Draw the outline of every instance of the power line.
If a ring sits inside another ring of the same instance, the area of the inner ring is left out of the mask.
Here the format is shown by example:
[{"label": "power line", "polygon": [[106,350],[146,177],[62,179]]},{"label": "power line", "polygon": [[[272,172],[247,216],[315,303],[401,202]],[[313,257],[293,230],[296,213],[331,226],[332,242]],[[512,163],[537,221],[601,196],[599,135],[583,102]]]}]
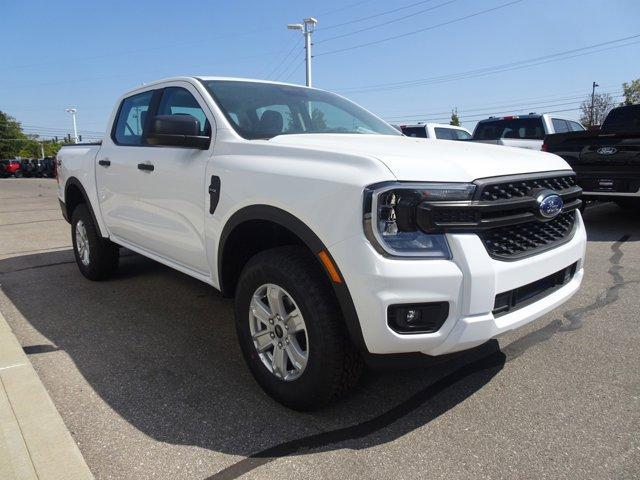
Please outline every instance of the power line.
[{"label": "power line", "polygon": [[494,7],[476,12],[471,14],[456,18],[452,20],[401,34],[392,36],[377,40],[351,46],[328,51],[317,54],[314,56],[320,56],[333,54],[382,43],[389,41],[394,40],[437,28],[455,23],[505,8],[520,3],[525,0],[513,0],[513,1]]},{"label": "power line", "polygon": [[290,57],[293,53],[298,45],[297,43],[294,43],[291,48],[288,52],[278,64],[271,70],[269,74],[267,74],[265,78],[271,78]]},{"label": "power line", "polygon": [[356,30],[320,40],[314,43],[321,43],[330,41],[353,35],[384,26],[400,21],[404,20],[408,18],[412,18],[417,15],[443,7],[460,0],[449,0],[445,2],[404,16],[391,20]]},{"label": "power line", "polygon": [[329,30],[356,23],[358,23],[375,18],[393,13],[427,3],[428,3],[434,0],[423,0],[404,6],[396,8],[375,14],[364,17],[362,17],[341,23],[322,27],[318,28],[318,30]]},{"label": "power line", "polygon": [[407,81],[339,89],[336,90],[343,92],[370,92],[380,90],[389,90],[395,88],[403,88],[415,86],[419,86],[447,81],[469,78],[507,71],[514,70],[567,59],[623,47],[638,43],[637,41],[621,45],[616,45],[605,49],[568,56],[568,54],[597,48],[603,46],[621,42],[640,37],[639,34],[566,51],[514,62],[457,73]]},{"label": "power line", "polygon": [[301,60],[303,61],[297,64],[294,64],[295,66],[291,72],[281,81],[285,82],[288,81],[294,73],[296,73],[299,69],[301,65],[304,65],[304,59]]}]

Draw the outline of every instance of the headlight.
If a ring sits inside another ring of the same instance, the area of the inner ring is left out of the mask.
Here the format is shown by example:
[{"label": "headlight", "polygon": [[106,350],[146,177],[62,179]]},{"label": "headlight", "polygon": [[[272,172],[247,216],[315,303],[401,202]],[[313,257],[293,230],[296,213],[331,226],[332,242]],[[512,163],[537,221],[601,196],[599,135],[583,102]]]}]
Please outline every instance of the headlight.
[{"label": "headlight", "polygon": [[387,256],[427,258],[452,258],[444,234],[426,234],[418,228],[416,220],[417,207],[424,202],[436,202],[467,201],[471,199],[475,190],[475,185],[463,183],[387,183],[366,188],[364,194],[364,227],[367,238],[380,253]]}]

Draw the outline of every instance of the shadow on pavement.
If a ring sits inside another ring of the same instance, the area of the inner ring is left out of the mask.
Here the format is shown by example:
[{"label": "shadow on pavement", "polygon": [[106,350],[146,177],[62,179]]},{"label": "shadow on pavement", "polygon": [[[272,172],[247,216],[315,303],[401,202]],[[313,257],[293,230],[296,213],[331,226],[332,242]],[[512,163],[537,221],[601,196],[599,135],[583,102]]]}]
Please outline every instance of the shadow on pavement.
[{"label": "shadow on pavement", "polygon": [[[232,301],[221,296],[209,286],[138,255],[124,256],[117,278],[97,283],[86,281],[77,270],[71,251],[62,251],[0,260],[0,278],[2,290],[27,321],[53,344],[49,347],[40,345],[30,348],[36,352],[64,351],[73,361],[90,386],[113,409],[136,428],[159,441],[197,446],[222,452],[246,456],[284,442],[347,427],[357,428],[359,438],[387,427],[376,435],[349,443],[351,448],[362,448],[392,440],[426,423],[454,406],[484,386],[502,368],[504,358],[494,341],[447,364],[427,369],[387,373],[369,373],[357,390],[342,401],[320,412],[305,414],[288,410],[267,397],[253,380],[243,362],[233,328]],[[482,365],[454,383],[428,388],[450,373],[482,358]],[[423,406],[419,415],[396,422],[419,406]]]}]

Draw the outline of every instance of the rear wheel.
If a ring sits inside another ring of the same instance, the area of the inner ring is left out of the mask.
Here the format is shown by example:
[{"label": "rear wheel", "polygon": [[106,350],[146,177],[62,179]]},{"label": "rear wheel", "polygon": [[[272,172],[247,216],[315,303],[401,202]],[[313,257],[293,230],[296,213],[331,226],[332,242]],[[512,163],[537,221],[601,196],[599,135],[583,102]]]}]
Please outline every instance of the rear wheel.
[{"label": "rear wheel", "polygon": [[311,410],[319,408],[345,393],[358,381],[362,368],[362,362],[350,341],[334,293],[313,257],[301,247],[282,247],[259,253],[249,261],[243,270],[237,287],[235,309],[236,328],[244,358],[257,381],[268,394],[288,407],[298,410]]},{"label": "rear wheel", "polygon": [[77,265],[83,275],[90,280],[100,280],[108,278],[117,270],[119,259],[119,250],[118,246],[100,236],[88,208],[85,204],[80,204],[73,211],[71,224],[73,248]]}]

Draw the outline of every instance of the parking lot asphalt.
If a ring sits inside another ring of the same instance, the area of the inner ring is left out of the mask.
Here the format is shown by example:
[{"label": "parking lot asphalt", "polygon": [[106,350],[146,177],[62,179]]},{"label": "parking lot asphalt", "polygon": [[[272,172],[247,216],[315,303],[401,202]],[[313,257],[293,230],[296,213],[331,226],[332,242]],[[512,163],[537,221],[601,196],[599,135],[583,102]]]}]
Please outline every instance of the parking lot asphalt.
[{"label": "parking lot asphalt", "polygon": [[584,213],[589,237],[585,278],[581,290],[566,305],[534,322],[450,363],[409,371],[368,373],[355,393],[323,411],[307,414],[290,411],[268,398],[252,379],[241,358],[232,323],[232,303],[205,284],[135,254],[124,255],[117,278],[97,284],[85,280],[77,271],[70,248],[69,226],[62,220],[55,196],[55,180],[0,179],[0,307],[30,359],[97,479],[259,479],[395,478],[464,479],[640,479],[640,214],[602,203]]}]

